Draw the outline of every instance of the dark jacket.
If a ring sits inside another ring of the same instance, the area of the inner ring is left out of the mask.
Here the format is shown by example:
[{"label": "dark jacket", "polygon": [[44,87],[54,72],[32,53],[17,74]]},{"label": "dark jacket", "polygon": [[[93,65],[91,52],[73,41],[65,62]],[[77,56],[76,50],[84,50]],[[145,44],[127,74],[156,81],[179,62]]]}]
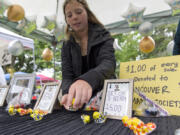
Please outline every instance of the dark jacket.
[{"label": "dark jacket", "polygon": [[174,41],[173,55],[179,55],[180,53],[180,20],[179,22],[175,36]]},{"label": "dark jacket", "polygon": [[70,36],[70,40],[64,42],[61,53],[62,63],[62,84],[61,86],[63,95],[67,93],[68,93],[69,88],[72,83],[77,80],[80,79],[87,81],[91,86],[93,90],[93,95],[97,92],[103,88],[104,80],[106,79],[115,78],[114,74],[116,65],[114,53],[113,44],[114,39],[110,36],[109,32],[104,29],[96,24],[89,24],[88,33],[88,38],[87,59],[87,64],[88,70],[86,73],[82,74],[82,59],[80,46],[76,43],[74,38]]}]

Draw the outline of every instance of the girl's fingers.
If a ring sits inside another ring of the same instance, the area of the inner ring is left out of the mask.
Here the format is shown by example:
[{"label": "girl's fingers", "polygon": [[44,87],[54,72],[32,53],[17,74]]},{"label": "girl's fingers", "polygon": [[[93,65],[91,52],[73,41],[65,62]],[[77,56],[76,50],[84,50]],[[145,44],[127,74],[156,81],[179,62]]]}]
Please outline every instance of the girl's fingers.
[{"label": "girl's fingers", "polygon": [[78,108],[79,105],[81,101],[82,95],[82,90],[76,90],[76,92],[75,101],[73,106],[74,108]]},{"label": "girl's fingers", "polygon": [[88,88],[87,100],[88,103],[92,95],[92,88],[90,88],[89,90]]},{"label": "girl's fingers", "polygon": [[71,106],[72,105],[72,101],[74,97],[75,93],[75,88],[74,87],[70,87],[68,95],[67,106]]},{"label": "girl's fingers", "polygon": [[66,93],[62,98],[61,103],[62,105],[66,104],[68,95]]},{"label": "girl's fingers", "polygon": [[82,92],[81,104],[84,105],[82,104],[87,103],[88,99],[88,92],[85,88]]}]

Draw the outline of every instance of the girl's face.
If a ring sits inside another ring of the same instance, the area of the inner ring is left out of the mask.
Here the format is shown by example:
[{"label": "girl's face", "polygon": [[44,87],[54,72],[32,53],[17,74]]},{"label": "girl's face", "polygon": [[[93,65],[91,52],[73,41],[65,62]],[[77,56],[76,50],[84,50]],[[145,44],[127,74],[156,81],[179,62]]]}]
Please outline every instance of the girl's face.
[{"label": "girl's face", "polygon": [[86,29],[87,29],[88,25],[88,16],[86,11],[83,6],[84,5],[82,5],[76,1],[72,1],[66,5],[65,10],[65,17],[68,25],[70,25],[70,27],[74,30],[72,31],[79,32],[80,32]]}]

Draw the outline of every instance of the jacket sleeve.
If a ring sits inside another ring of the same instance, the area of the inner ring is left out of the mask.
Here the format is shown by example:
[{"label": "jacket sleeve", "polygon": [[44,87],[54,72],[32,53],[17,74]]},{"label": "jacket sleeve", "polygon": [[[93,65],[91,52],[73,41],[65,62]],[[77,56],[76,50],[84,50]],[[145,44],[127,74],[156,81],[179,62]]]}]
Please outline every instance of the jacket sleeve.
[{"label": "jacket sleeve", "polygon": [[67,94],[70,86],[72,84],[73,80],[73,75],[74,77],[73,73],[72,62],[70,50],[70,46],[67,46],[69,45],[65,43],[67,42],[64,42],[61,50],[62,67],[62,84],[61,82],[62,95]]},{"label": "jacket sleeve", "polygon": [[174,41],[173,55],[179,55],[180,53],[180,20],[179,22],[175,36]]},{"label": "jacket sleeve", "polygon": [[112,76],[115,77],[114,73],[115,71],[116,63],[114,53],[113,43],[114,39],[110,37],[108,40],[101,44],[101,47],[99,53],[97,57],[98,65],[94,68],[90,70],[86,73],[80,76],[79,78],[84,80],[88,82],[91,86],[93,90],[96,90],[103,87],[104,81],[106,79],[112,79]]}]

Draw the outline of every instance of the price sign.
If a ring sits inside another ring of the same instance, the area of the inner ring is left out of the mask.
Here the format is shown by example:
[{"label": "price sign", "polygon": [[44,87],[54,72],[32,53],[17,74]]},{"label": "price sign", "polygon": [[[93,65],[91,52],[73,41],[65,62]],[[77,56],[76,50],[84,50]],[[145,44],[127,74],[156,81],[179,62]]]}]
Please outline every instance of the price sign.
[{"label": "price sign", "polygon": [[[180,97],[176,95],[178,95],[180,88],[180,56],[167,56],[169,57],[164,57],[151,59],[135,61],[127,62],[122,62],[120,65],[120,79],[130,78],[134,80],[134,90],[140,91],[142,93],[146,95],[146,96],[164,109],[167,110],[170,115],[180,115]],[[144,99],[140,98],[137,94],[134,94],[133,101],[133,108],[135,111],[138,110],[139,104],[140,106],[143,100]]]},{"label": "price sign", "polygon": [[100,111],[109,118],[120,119],[124,116],[126,115],[129,117],[131,117],[132,113],[132,98],[133,84],[133,80],[131,79],[118,79],[114,80],[105,80],[105,82],[103,92],[102,105],[101,103]]},{"label": "price sign", "polygon": [[56,100],[60,89],[60,82],[56,82],[58,83],[51,83],[45,84],[45,85],[42,91],[41,92],[40,96],[34,108],[34,110],[37,109],[41,110],[46,111],[49,113],[51,113]]}]

